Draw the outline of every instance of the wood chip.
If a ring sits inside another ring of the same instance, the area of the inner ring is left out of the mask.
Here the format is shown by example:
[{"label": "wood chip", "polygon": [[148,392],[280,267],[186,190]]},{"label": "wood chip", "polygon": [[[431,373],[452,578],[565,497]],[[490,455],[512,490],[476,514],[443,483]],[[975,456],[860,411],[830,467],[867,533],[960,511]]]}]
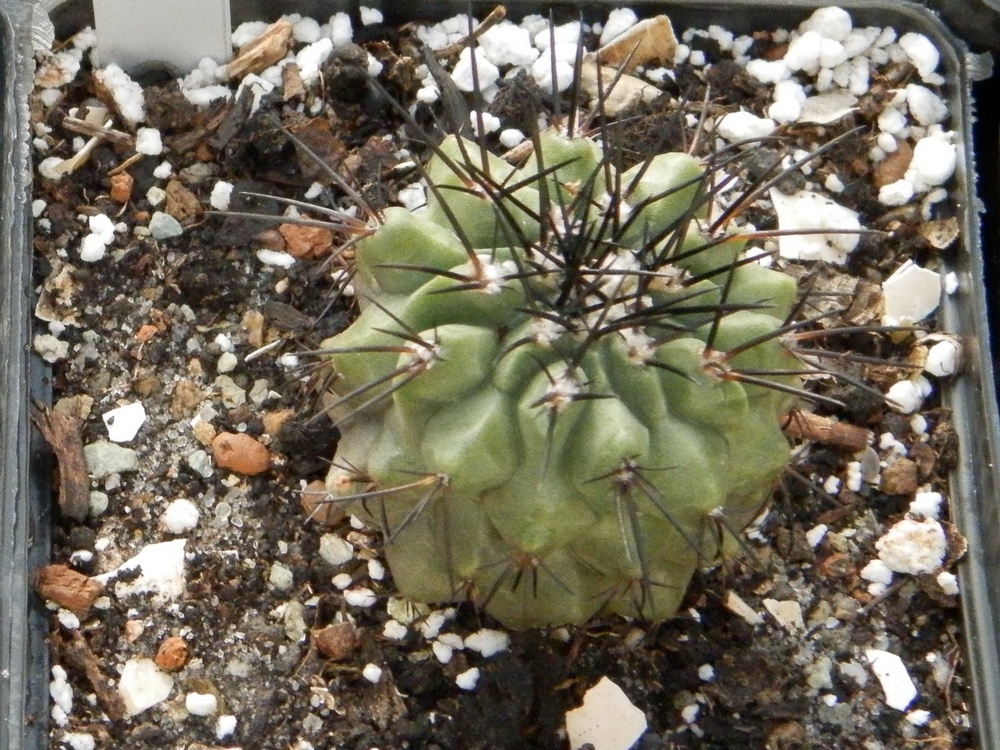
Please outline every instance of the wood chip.
[{"label": "wood chip", "polygon": [[897,141],[898,148],[875,165],[872,175],[875,186],[879,188],[897,181],[903,178],[912,160],[913,154],[913,148],[908,141]]},{"label": "wood chip", "polygon": [[285,250],[293,256],[299,259],[313,259],[321,257],[329,253],[333,245],[333,232],[325,227],[317,227],[292,224],[282,224],[277,228],[285,242]]},{"label": "wood chip", "polygon": [[346,518],[347,513],[343,504],[339,503],[327,502],[331,496],[323,480],[314,480],[308,484],[301,493],[300,500],[300,505],[308,520],[324,526],[335,526]]},{"label": "wood chip", "polygon": [[170,180],[165,187],[166,197],[165,212],[185,226],[199,219],[204,210],[202,204],[195,194],[177,180]]},{"label": "wood chip", "polygon": [[56,412],[33,404],[30,413],[31,421],[50,447],[57,460],[59,477],[58,504],[63,514],[78,521],[85,519],[89,512],[89,480],[81,433],[82,421],[73,414]]},{"label": "wood chip", "polygon": [[337,661],[345,660],[353,654],[361,644],[361,633],[353,623],[345,622],[332,624],[326,627],[310,631],[312,642],[321,653],[328,658]]},{"label": "wood chip", "polygon": [[289,21],[281,19],[273,23],[266,28],[260,36],[240,49],[238,55],[227,65],[227,73],[231,79],[241,79],[251,73],[259,73],[282,59],[286,54],[292,39],[293,27]]},{"label": "wood chip", "polygon": [[609,116],[614,116],[643,102],[649,102],[662,95],[662,91],[648,82],[628,74],[619,74],[618,70],[609,66],[600,66],[592,59],[585,59],[581,64],[579,79],[580,87],[592,98],[601,102],[602,111]]},{"label": "wood chip", "polygon": [[919,485],[918,478],[918,466],[914,461],[901,457],[892,460],[882,469],[880,489],[890,495],[911,495],[917,491]]},{"label": "wood chip", "polygon": [[745,620],[749,625],[756,626],[764,623],[764,618],[758,613],[734,592],[730,590],[726,594],[723,600],[723,606],[729,611]]},{"label": "wood chip", "polygon": [[921,223],[918,227],[917,231],[931,247],[937,250],[944,250],[948,248],[958,239],[960,232],[957,217],[949,217],[944,219],[932,220]]},{"label": "wood chip", "polygon": [[626,73],[632,72],[635,68],[655,62],[672,66],[677,46],[677,39],[668,16],[660,15],[639,22],[605,45],[596,52],[596,58],[599,63],[617,68]]},{"label": "wood chip", "polygon": [[68,665],[83,672],[91,686],[102,709],[112,721],[121,721],[125,715],[125,706],[120,696],[102,671],[97,659],[86,640],[79,631],[73,630],[66,634],[58,633],[53,636],[54,644]]},{"label": "wood chip", "polygon": [[100,582],[61,564],[54,564],[40,568],[36,574],[35,589],[43,599],[50,601],[71,612],[81,619],[86,619],[95,600],[105,589]]},{"label": "wood chip", "polygon": [[869,430],[808,412],[796,410],[789,414],[783,430],[788,437],[816,442],[843,448],[853,452],[862,450],[872,443],[873,433]]},{"label": "wood chip", "polygon": [[294,63],[290,63],[283,66],[281,71],[282,83],[283,100],[287,102],[292,99],[304,96],[306,92],[304,84],[301,77],[298,65]]}]

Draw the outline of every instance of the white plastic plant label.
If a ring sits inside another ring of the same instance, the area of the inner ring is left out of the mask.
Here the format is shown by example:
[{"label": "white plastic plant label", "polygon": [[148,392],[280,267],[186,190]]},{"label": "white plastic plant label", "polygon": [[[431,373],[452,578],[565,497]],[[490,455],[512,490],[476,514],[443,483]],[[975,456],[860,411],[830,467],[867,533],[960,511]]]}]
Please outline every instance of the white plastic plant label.
[{"label": "white plastic plant label", "polygon": [[231,32],[229,0],[94,0],[94,13],[98,39],[97,52],[100,66],[115,64],[129,72],[140,71],[150,64],[162,64],[179,72],[196,68],[201,59],[209,57],[220,63],[228,62],[231,56]]}]

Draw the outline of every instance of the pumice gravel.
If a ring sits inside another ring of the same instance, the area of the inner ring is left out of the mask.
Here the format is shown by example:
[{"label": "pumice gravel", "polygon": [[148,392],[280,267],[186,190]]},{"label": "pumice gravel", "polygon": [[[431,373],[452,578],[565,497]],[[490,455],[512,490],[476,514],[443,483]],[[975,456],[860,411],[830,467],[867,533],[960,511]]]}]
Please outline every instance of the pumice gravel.
[{"label": "pumice gravel", "polygon": [[[55,531],[54,559],[37,586],[52,608],[51,747],[504,748],[580,746],[662,748],[971,746],[954,567],[964,542],[948,519],[948,472],[955,459],[954,434],[938,396],[962,361],[958,339],[935,324],[941,295],[961,291],[942,271],[958,229],[948,189],[960,148],[943,95],[939,53],[922,33],[855,25],[847,11],[830,7],[806,15],[799,27],[738,37],[719,26],[679,31],[623,8],[590,22],[489,14],[469,48],[470,18],[387,29],[379,11],[245,24],[234,31],[234,45],[268,39],[275,52],[251,71],[206,61],[180,80],[91,67],[94,32],[86,29],[39,56],[31,113],[35,149],[36,351],[53,366],[54,412],[66,416],[87,460],[89,513],[83,523],[64,516]],[[346,229],[365,222],[357,203],[419,216],[434,199],[416,164],[427,160],[409,122],[384,100],[388,91],[422,127],[469,125],[498,154],[528,147],[533,132],[565,117],[571,95],[588,96],[583,72],[593,50],[609,50],[621,37],[630,53],[647,37],[672,53],[618,60],[624,99],[604,101],[603,139],[643,153],[701,147],[741,155],[741,167],[712,185],[717,211],[733,207],[775,163],[789,172],[732,219],[734,228],[754,238],[742,257],[747,265],[775,268],[810,286],[818,347],[842,361],[846,382],[810,375],[806,386],[827,400],[803,401],[783,426],[795,456],[772,501],[729,555],[676,592],[678,614],[660,624],[584,612],[576,625],[511,631],[469,603],[430,605],[400,595],[374,519],[325,500],[338,431],[321,411],[323,380],[314,351],[353,322],[356,296],[346,232],[322,221],[335,211]],[[338,168],[340,183],[318,168],[306,149]],[[602,714],[626,732],[603,734]],[[538,104],[527,122],[525,96]]]}]

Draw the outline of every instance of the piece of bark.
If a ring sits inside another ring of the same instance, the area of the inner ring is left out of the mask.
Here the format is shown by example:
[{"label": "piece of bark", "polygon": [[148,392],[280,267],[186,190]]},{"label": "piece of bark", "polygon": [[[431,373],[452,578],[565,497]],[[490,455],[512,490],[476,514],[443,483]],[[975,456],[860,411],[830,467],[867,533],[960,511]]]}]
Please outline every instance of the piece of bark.
[{"label": "piece of bark", "polygon": [[83,635],[78,630],[70,630],[65,634],[61,633],[54,636],[55,643],[66,663],[72,667],[83,672],[92,687],[102,709],[112,721],[121,721],[125,715],[125,707],[121,698],[101,669],[97,659]]},{"label": "piece of bark", "polygon": [[280,60],[285,56],[292,38],[293,28],[291,23],[286,20],[279,20],[267,27],[260,36],[240,49],[238,55],[228,64],[227,69],[228,74],[231,79],[241,79],[249,73],[259,73]]},{"label": "piece of bark", "polygon": [[33,424],[48,444],[55,455],[58,465],[59,484],[58,495],[58,504],[63,514],[79,521],[86,518],[90,508],[88,473],[81,434],[81,421],[72,414],[56,412],[33,405],[30,413]]},{"label": "piece of bark", "polygon": [[54,564],[38,569],[35,580],[35,590],[44,600],[50,601],[71,612],[81,619],[86,619],[95,600],[105,589],[100,582],[74,570],[64,565]]},{"label": "piece of bark", "polygon": [[661,64],[672,65],[677,46],[677,40],[671,22],[667,16],[661,15],[639,22],[595,52],[598,63],[620,69],[628,74],[640,66],[644,66],[658,60]]},{"label": "piece of bark", "polygon": [[855,452],[862,450],[869,445],[873,437],[872,432],[848,423],[840,422],[808,412],[796,411],[789,415],[783,427],[785,434],[790,437],[809,440],[843,448]]}]

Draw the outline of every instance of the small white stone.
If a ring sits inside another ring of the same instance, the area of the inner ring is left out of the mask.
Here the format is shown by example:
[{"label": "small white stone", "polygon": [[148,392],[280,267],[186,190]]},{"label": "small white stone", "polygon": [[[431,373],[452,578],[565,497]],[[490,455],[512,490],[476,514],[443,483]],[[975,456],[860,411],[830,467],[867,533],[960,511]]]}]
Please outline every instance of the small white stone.
[{"label": "small white stone", "polygon": [[378,683],[381,678],[383,670],[375,664],[369,663],[363,668],[362,675],[365,679],[372,683]]},{"label": "small white stone", "polygon": [[196,527],[200,517],[200,513],[197,506],[190,500],[183,498],[179,498],[174,500],[168,505],[160,519],[161,524],[166,531],[173,534],[182,534]]},{"label": "small white stone", "polygon": [[284,268],[288,268],[296,263],[295,257],[290,254],[285,252],[263,248],[256,251],[256,256],[262,264]]},{"label": "small white stone", "polygon": [[373,606],[377,601],[377,596],[369,589],[362,587],[358,587],[344,591],[344,600],[348,605],[367,608]]},{"label": "small white stone", "polygon": [[588,743],[601,750],[629,750],[648,728],[645,713],[634,705],[620,687],[605,676],[585,694],[582,705],[566,713],[566,727],[571,749],[575,750]]},{"label": "small white stone", "polygon": [[939,518],[940,512],[944,499],[941,493],[934,491],[921,491],[914,494],[914,500],[910,503],[908,512],[912,515],[935,519]]},{"label": "small white stone", "polygon": [[373,580],[378,581],[383,580],[386,572],[383,563],[379,560],[373,558],[367,562],[367,569],[369,577]]},{"label": "small white stone", "polygon": [[169,161],[162,161],[153,171],[153,175],[158,179],[165,179],[171,176],[173,168]]},{"label": "small white stone", "polygon": [[917,70],[922,79],[926,81],[937,68],[940,60],[940,54],[932,41],[922,34],[910,32],[899,38],[899,45]]},{"label": "small white stone", "polygon": [[771,135],[777,127],[777,123],[773,119],[759,117],[749,112],[742,111],[726,114],[716,122],[716,131],[719,136],[730,142],[734,142],[765,137]]},{"label": "small white stone", "polygon": [[360,5],[359,12],[361,22],[364,26],[379,24],[383,22],[383,15],[381,11],[376,8],[372,8]]},{"label": "small white stone", "polygon": [[860,570],[860,576],[861,578],[870,582],[886,585],[890,584],[894,576],[893,571],[880,559],[875,558]]},{"label": "small white stone", "polygon": [[949,377],[957,372],[961,356],[961,344],[956,340],[949,337],[939,341],[928,350],[927,357],[923,367],[926,372],[937,377]]},{"label": "small white stone", "polygon": [[955,596],[959,594],[958,578],[953,573],[946,571],[942,571],[936,576],[936,580],[944,593],[948,595]]},{"label": "small white stone", "polygon": [[340,590],[347,589],[353,582],[352,575],[345,573],[334,575],[330,582]]},{"label": "small white stone", "polygon": [[185,707],[189,714],[200,716],[208,716],[215,713],[218,706],[218,702],[216,696],[212,694],[192,692],[186,695],[185,700]]},{"label": "small white stone", "polygon": [[[489,134],[495,132],[500,129],[501,125],[500,119],[488,112],[479,112],[473,111],[468,115],[473,132],[476,136]],[[482,125],[482,132],[480,132],[480,122]]]},{"label": "small white stone", "polygon": [[354,555],[354,547],[349,543],[336,534],[329,533],[321,536],[319,547],[319,555],[330,565],[336,567],[344,564],[352,559]]},{"label": "small white stone", "polygon": [[133,440],[146,419],[146,412],[141,402],[134,402],[111,410],[105,413],[102,417],[108,433],[109,440],[116,443],[128,442]]},{"label": "small white stone", "polygon": [[923,726],[927,724],[931,716],[930,712],[924,709],[916,709],[918,710],[911,711],[906,714],[906,720],[911,724],[915,726]]},{"label": "small white stone", "polygon": [[905,414],[912,414],[922,405],[925,395],[921,385],[913,380],[907,379],[896,383],[886,392],[885,399],[888,405],[895,410]]},{"label": "small white stone", "polygon": [[900,206],[904,205],[912,199],[914,195],[914,187],[907,179],[900,179],[891,183],[884,185],[879,189],[878,200],[881,204],[888,206]]},{"label": "small white stone", "polygon": [[106,244],[99,235],[91,233],[85,236],[81,243],[79,253],[81,260],[88,263],[99,261],[105,256],[106,250]]},{"label": "small white stone", "polygon": [[811,547],[815,548],[821,542],[828,532],[828,527],[824,524],[818,524],[807,531],[805,535],[807,541]]},{"label": "small white stone", "polygon": [[904,177],[915,184],[926,186],[936,186],[944,184],[954,174],[957,164],[957,147],[939,135],[932,135],[920,138],[914,147],[912,159]]},{"label": "small white stone", "polygon": [[496,654],[507,650],[510,644],[510,638],[506,633],[496,630],[484,628],[471,634],[464,639],[465,647],[480,654],[485,657],[490,657]]},{"label": "small white stone", "polygon": [[72,630],[78,629],[80,625],[79,617],[73,613],[65,609],[60,608],[57,614],[57,618],[63,627]]},{"label": "small white stone", "polygon": [[383,637],[393,640],[403,640],[409,632],[407,627],[401,623],[393,619],[390,619],[384,624],[382,633]]},{"label": "small white stone", "polygon": [[455,678],[455,683],[460,689],[468,691],[474,690],[480,678],[480,669],[473,667],[459,674]]},{"label": "small white stone", "polygon": [[237,725],[237,718],[232,715],[222,715],[218,717],[215,726],[215,732],[217,739],[221,741],[234,733]]},{"label": "small white stone", "polygon": [[487,59],[485,54],[479,48],[475,48],[475,72],[472,61],[473,49],[463,47],[451,75],[452,79],[461,91],[469,92],[485,90],[496,83],[500,76],[499,69]]},{"label": "small white stone", "polygon": [[115,224],[107,215],[100,213],[88,218],[88,225],[91,232],[99,237],[106,244],[110,244],[114,241],[115,235]]},{"label": "small white stone", "polygon": [[950,272],[945,276],[944,285],[945,294],[952,295],[959,290],[959,282],[957,274],[954,272]]},{"label": "small white stone", "polygon": [[163,146],[160,131],[154,128],[139,128],[136,133],[135,142],[135,148],[137,153],[153,156],[161,154],[163,150]]},{"label": "small white stone", "polygon": [[449,663],[453,655],[453,650],[449,645],[437,640],[432,643],[432,650],[435,656],[440,663],[445,664]]},{"label": "small white stone", "polygon": [[238,365],[238,358],[233,352],[223,352],[218,359],[216,365],[217,372],[222,373],[229,373],[236,369]]},{"label": "small white stone", "polygon": [[271,566],[268,578],[269,583],[276,589],[281,590],[289,590],[294,584],[294,576],[292,571],[286,566],[280,562],[276,562]]},{"label": "small white stone", "polygon": [[941,567],[947,552],[947,542],[944,530],[940,523],[933,519],[920,520],[909,518],[904,518],[892,526],[875,544],[880,559],[893,571],[914,575],[933,572]]},{"label": "small white stone", "polygon": [[232,192],[234,188],[232,183],[221,180],[214,185],[209,201],[210,205],[215,209],[221,211],[226,211],[229,209]]},{"label": "small white stone", "polygon": [[710,664],[701,664],[698,669],[698,675],[701,680],[709,683],[715,679],[715,674],[714,667]]},{"label": "small white stone", "polygon": [[886,651],[877,649],[868,649],[865,653],[870,664],[872,671],[879,680],[885,693],[886,703],[890,707],[901,711],[906,709],[918,695],[917,690],[902,660],[896,655]]}]

